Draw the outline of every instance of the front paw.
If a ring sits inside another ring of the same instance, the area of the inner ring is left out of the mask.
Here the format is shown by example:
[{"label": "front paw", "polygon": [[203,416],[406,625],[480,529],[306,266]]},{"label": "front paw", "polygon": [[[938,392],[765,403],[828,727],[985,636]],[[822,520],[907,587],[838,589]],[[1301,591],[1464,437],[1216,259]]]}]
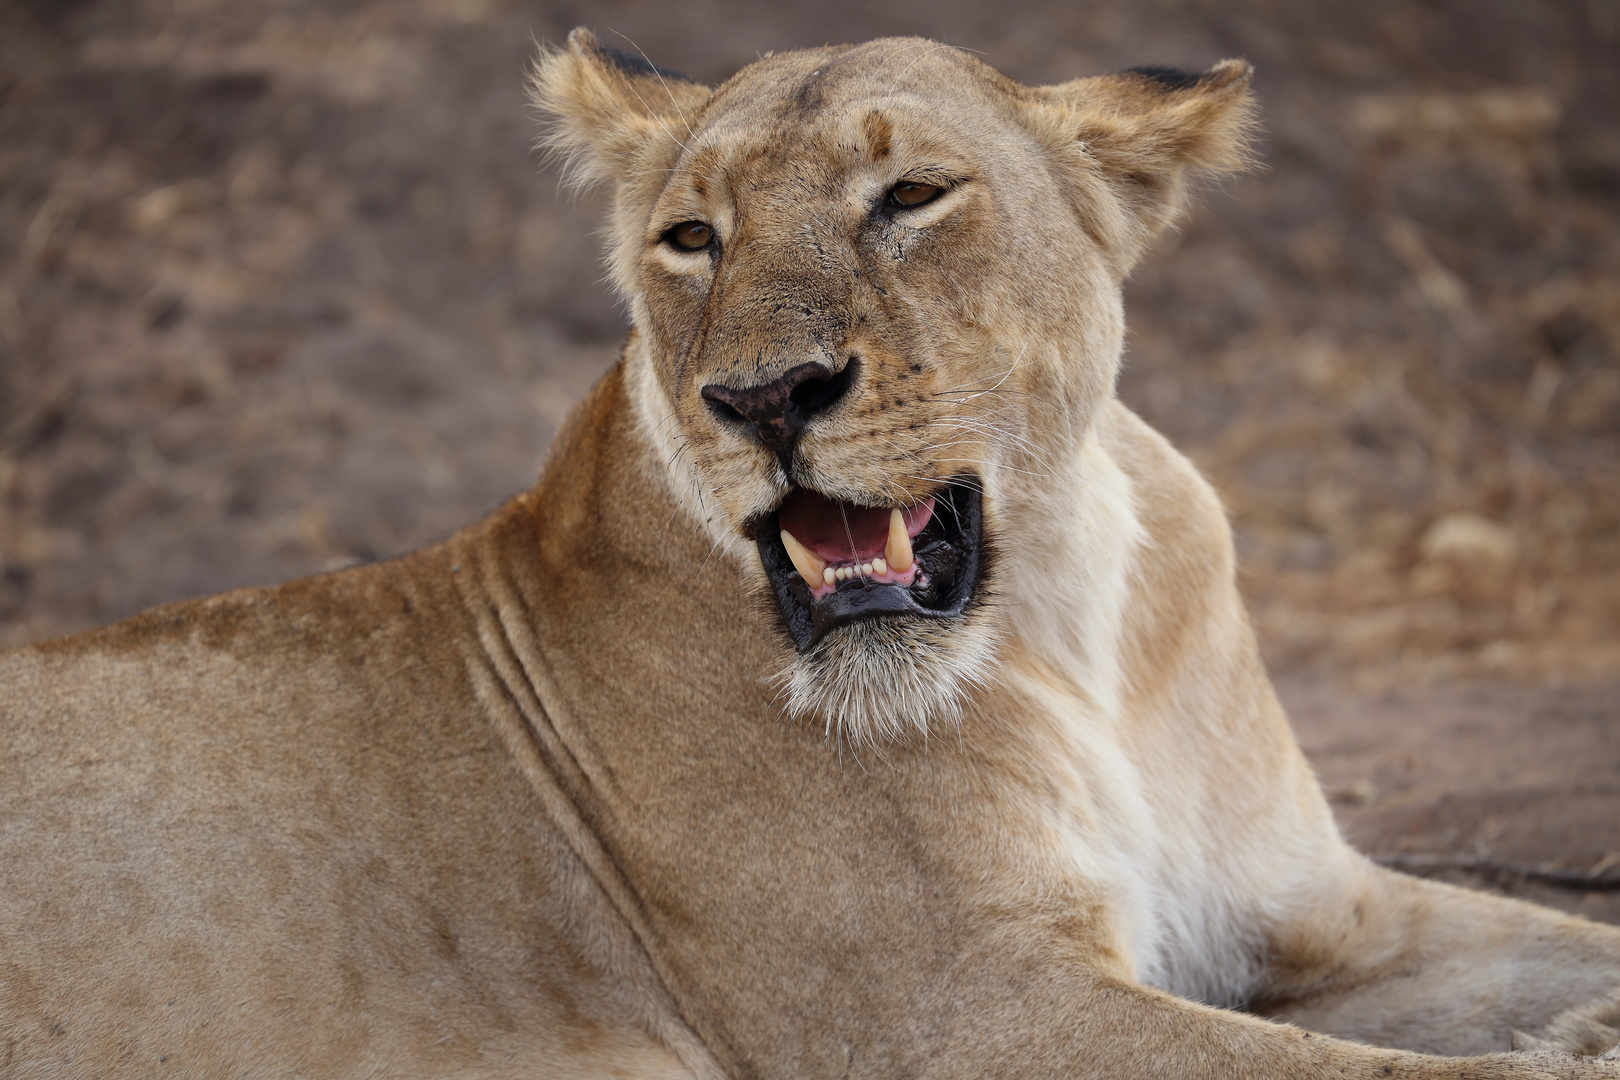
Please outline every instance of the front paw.
[{"label": "front paw", "polygon": [[1517,1031],[1512,1032],[1512,1047],[1516,1050],[1561,1050],[1606,1060],[1620,1060],[1620,992],[1605,1000],[1568,1010],[1553,1018],[1544,1028],[1532,1035]]}]

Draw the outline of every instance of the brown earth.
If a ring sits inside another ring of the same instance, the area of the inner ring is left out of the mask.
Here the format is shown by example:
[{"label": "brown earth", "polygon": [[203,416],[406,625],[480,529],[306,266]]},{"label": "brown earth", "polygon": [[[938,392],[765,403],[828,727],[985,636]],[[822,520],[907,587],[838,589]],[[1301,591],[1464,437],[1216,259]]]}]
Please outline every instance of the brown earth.
[{"label": "brown earth", "polygon": [[1149,62],[1196,68],[1232,54],[1253,60],[1266,121],[1258,171],[1209,193],[1183,230],[1165,239],[1128,288],[1132,338],[1120,392],[1212,476],[1233,510],[1247,595],[1269,660],[1350,836],[1373,853],[1481,858],[1485,865],[1442,873],[1620,921],[1620,892],[1550,887],[1489,869],[1492,862],[1586,871],[1620,864],[1620,117],[1620,9],[1607,0],[1053,2],[754,5],[728,1],[521,4],[499,0],[13,0],[0,6],[0,646],[37,641],[169,600],[383,557],[437,539],[529,483],[559,417],[611,359],[624,327],[591,237],[601,203],[560,197],[555,174],[536,160],[520,85],[532,48],[580,23],[702,80],[717,80],[765,50],[913,32],[969,47],[1024,81],[1052,81]]}]

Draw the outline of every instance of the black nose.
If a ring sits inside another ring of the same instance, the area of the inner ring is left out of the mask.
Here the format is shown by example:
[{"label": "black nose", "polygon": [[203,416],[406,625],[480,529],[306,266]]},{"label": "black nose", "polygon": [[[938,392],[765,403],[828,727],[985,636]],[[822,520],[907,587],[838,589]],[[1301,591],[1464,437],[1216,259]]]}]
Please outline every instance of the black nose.
[{"label": "black nose", "polygon": [[799,434],[814,415],[831,407],[848,391],[858,370],[858,361],[853,358],[838,372],[834,374],[821,364],[812,362],[798,365],[770,383],[736,389],[719,383],[702,386],[701,395],[723,419],[749,422],[762,443],[781,455],[789,451]]}]

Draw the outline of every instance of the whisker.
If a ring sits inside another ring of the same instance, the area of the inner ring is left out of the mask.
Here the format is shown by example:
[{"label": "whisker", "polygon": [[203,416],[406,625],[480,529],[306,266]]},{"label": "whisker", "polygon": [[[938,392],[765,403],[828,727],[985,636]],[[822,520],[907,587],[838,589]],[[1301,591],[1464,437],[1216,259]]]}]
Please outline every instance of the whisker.
[{"label": "whisker", "polygon": [[[678,137],[668,125],[661,114],[655,111],[652,107],[640,94],[633,85],[627,78],[625,82],[627,87],[636,98],[651,119],[674,141],[689,155],[693,152],[686,143],[681,141]],[[668,90],[667,83],[664,86],[665,91],[670,94],[672,104],[674,101],[673,94]],[[677,114],[681,116],[683,125],[687,124],[677,105]],[[615,30],[613,32],[629,41],[629,38]],[[689,125],[687,125],[689,136],[691,136],[691,131]],[[663,82],[662,77],[659,76],[661,84]],[[639,45],[636,50],[640,51]],[[646,58],[644,52],[642,57]],[[633,46],[635,42],[631,42]]]},{"label": "whisker", "polygon": [[636,42],[621,32],[615,29],[609,28],[611,32],[622,38],[632,46],[641,56],[658,79],[686,129],[690,138],[696,140],[695,135],[679,106],[678,102],[658,68]]},{"label": "whisker", "polygon": [[997,380],[996,384],[981,393],[992,392],[1004,382],[1017,368],[1023,357],[1028,350],[1028,344],[1025,343],[1006,371],[997,376],[990,375],[952,387],[941,393],[950,393],[988,381],[993,378]]}]

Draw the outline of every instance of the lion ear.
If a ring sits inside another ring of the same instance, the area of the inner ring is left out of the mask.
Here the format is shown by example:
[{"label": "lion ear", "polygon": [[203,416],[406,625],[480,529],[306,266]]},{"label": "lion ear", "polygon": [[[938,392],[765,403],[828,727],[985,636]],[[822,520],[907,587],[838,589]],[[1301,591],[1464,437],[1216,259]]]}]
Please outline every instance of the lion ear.
[{"label": "lion ear", "polygon": [[1132,261],[1151,236],[1173,222],[1187,206],[1189,180],[1201,174],[1221,174],[1242,170],[1249,162],[1248,139],[1254,125],[1251,66],[1243,60],[1223,60],[1204,73],[1188,73],[1168,68],[1148,67],[1036,89],[1034,93],[1044,115],[1039,124],[1046,141],[1084,171],[1105,182],[1127,210],[1125,241]]},{"label": "lion ear", "polygon": [[571,32],[564,48],[544,48],[533,66],[530,79],[531,103],[552,122],[544,144],[565,159],[568,181],[586,188],[609,180],[623,182],[647,168],[667,169],[690,134],[685,120],[709,98],[711,90],[671,71],[659,69],[641,57],[628,55],[602,45],[591,31],[582,27]]}]

